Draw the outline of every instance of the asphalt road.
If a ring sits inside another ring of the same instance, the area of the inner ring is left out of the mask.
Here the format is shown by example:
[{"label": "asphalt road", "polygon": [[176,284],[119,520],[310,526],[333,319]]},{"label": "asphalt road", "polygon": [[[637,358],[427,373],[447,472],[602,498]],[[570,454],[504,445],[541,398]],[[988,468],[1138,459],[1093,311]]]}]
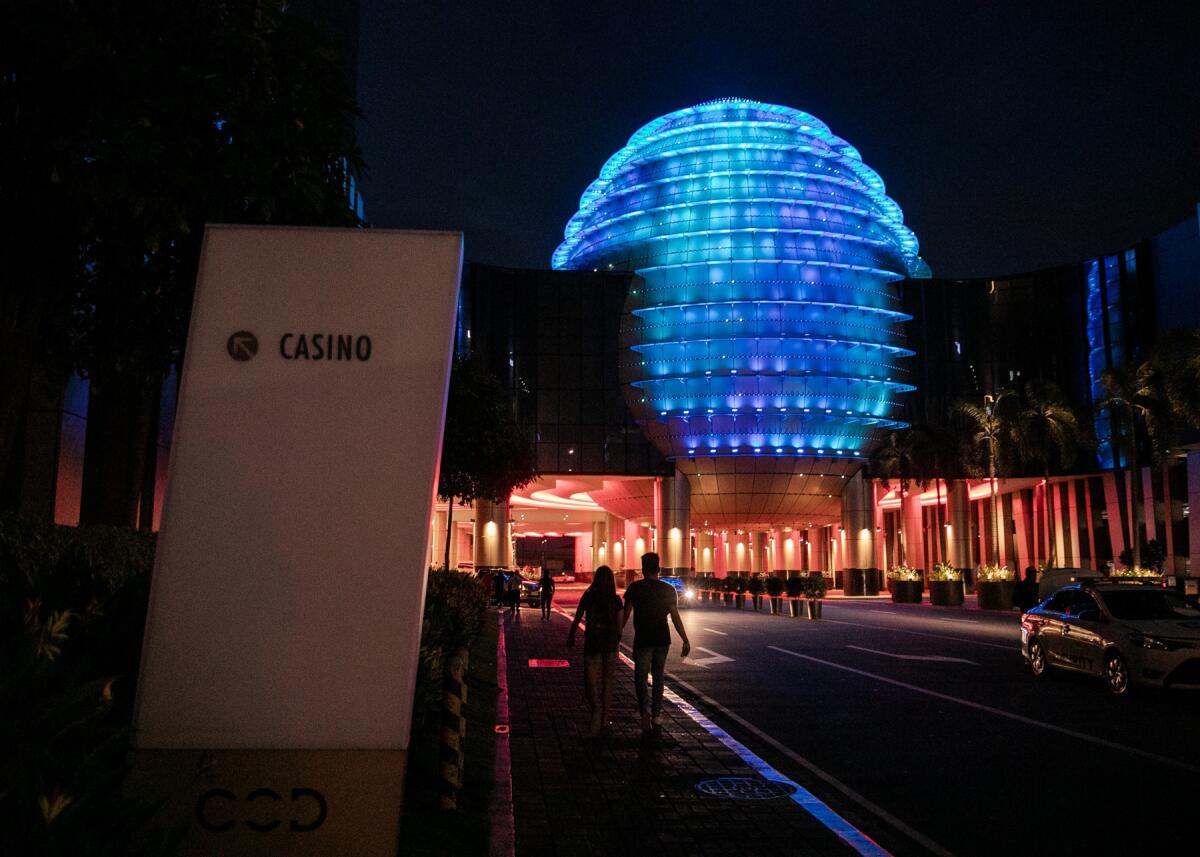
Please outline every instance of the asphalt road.
[{"label": "asphalt road", "polygon": [[[1035,680],[1021,662],[1017,614],[992,615],[969,609],[826,600],[823,620],[815,622],[721,607],[694,607],[683,612],[694,656],[682,662],[675,645],[668,663],[670,685],[757,753],[818,796],[895,854],[1200,854],[1200,695],[1144,691],[1126,699],[1112,698],[1099,680],[1057,673]],[[565,592],[556,601],[570,611],[579,594]]]}]

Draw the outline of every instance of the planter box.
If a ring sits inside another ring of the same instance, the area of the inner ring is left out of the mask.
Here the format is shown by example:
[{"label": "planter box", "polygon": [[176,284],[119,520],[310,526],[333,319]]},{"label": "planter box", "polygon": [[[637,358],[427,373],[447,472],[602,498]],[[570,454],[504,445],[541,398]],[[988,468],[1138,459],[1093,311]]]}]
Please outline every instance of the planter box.
[{"label": "planter box", "polygon": [[805,599],[805,609],[807,620],[814,621],[821,619],[822,609],[822,600]]},{"label": "planter box", "polygon": [[922,602],[923,586],[922,581],[911,581],[891,580],[891,595],[893,603],[911,603],[918,604]]},{"label": "planter box", "polygon": [[722,594],[722,601],[725,607],[730,607],[733,605],[733,594],[726,592]]},{"label": "planter box", "polygon": [[745,601],[745,593],[735,593],[734,597],[734,601],[736,609],[744,609]]},{"label": "planter box", "polygon": [[944,581],[937,580],[929,582],[930,603],[939,606],[958,606],[964,604],[964,588],[963,581]]},{"label": "planter box", "polygon": [[751,597],[753,609],[756,611],[761,611],[763,604],[763,595],[752,595]]},{"label": "planter box", "polygon": [[1011,601],[1014,581],[981,581],[976,581],[976,590],[978,597],[978,605],[980,609],[1010,611],[1013,605]]},{"label": "planter box", "polygon": [[782,598],[778,596],[772,596],[770,599],[770,608],[772,615],[778,615],[782,613]]},{"label": "planter box", "polygon": [[802,600],[798,598],[792,598],[788,600],[790,614],[792,618],[799,618],[804,613],[804,609]]}]

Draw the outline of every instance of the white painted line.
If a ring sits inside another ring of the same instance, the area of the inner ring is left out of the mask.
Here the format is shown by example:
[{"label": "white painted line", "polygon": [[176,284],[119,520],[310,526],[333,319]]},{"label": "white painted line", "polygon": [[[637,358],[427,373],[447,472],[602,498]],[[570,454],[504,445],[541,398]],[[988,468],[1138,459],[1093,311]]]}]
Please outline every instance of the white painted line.
[{"label": "white painted line", "polygon": [[[793,789],[790,798],[863,857],[891,857],[890,853],[885,850],[814,795],[775,769],[727,733],[697,709],[673,691],[668,685],[664,687],[664,697],[674,704],[686,715],[737,755],[763,778]],[[622,652],[619,657],[628,667],[633,668],[633,661]]]},{"label": "white painted line", "polygon": [[934,617],[936,621],[943,622],[961,624],[966,624],[976,626],[980,623],[976,622],[978,621],[938,617]]},{"label": "white painted line", "polygon": [[701,667],[706,669],[716,664],[732,662],[734,659],[720,654],[706,648],[695,646],[692,651],[708,652],[709,657],[701,658],[696,658],[690,657],[681,659],[683,664]]},{"label": "white painted line", "polygon": [[872,814],[922,847],[927,853],[942,857],[955,857],[952,853],[865,797],[793,750],[687,682],[673,675],[669,675],[672,681],[702,701],[706,706],[716,711],[752,734],[758,739],[834,789],[867,812]]},{"label": "white painted line", "polygon": [[727,632],[720,631],[715,629],[704,627],[702,630],[719,635],[724,636],[728,636]]},{"label": "white painted line", "polygon": [[1200,774],[1200,767],[1134,747],[1094,736],[969,700],[910,684],[891,678],[771,645],[766,647],[784,654],[869,678],[949,702],[1071,737],[1130,755],[1146,759],[1193,773]]},{"label": "white painted line", "polygon": [[1015,635],[1012,645],[1006,645],[965,638],[956,637],[933,633],[916,631],[888,626],[882,626],[850,621],[829,619],[822,619],[823,622],[869,628],[877,630],[927,637],[935,639],[955,641],[1004,650],[1016,653],[1019,649],[1019,643]]},{"label": "white painted line", "polygon": [[848,644],[847,648],[902,660],[956,663],[961,663],[978,666],[977,663],[966,659],[947,656],[933,655],[908,655],[878,650]]}]

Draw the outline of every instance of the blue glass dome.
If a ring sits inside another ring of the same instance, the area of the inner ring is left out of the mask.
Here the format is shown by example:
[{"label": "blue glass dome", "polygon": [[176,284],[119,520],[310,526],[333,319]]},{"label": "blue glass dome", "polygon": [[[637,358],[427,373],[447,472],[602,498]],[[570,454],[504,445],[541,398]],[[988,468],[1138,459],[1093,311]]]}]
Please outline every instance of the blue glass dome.
[{"label": "blue glass dome", "polygon": [[626,307],[624,376],[630,403],[645,432],[666,455],[680,462],[747,457],[781,459],[772,470],[794,472],[799,460],[863,461],[886,429],[900,426],[897,396],[914,388],[905,381],[901,361],[914,353],[904,346],[898,280],[930,275],[898,205],[886,195],[882,178],[863,162],[857,150],[814,117],[799,110],[741,99],[722,99],[671,113],[644,126],[607,162],[584,194],[553,257],[554,268],[632,270],[643,279],[631,288]]}]

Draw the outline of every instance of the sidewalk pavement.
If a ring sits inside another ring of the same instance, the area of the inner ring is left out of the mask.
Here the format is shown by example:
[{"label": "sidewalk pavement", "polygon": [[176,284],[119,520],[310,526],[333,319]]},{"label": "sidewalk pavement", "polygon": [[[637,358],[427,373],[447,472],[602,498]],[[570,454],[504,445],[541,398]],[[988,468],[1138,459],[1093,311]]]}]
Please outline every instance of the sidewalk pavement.
[{"label": "sidewalk pavement", "polygon": [[[773,786],[670,700],[664,702],[662,735],[642,738],[638,721],[631,668],[618,663],[610,733],[597,739],[589,738],[587,708],[583,693],[582,633],[573,649],[564,647],[569,621],[559,614],[544,622],[536,609],[524,608],[518,617],[502,617],[507,667],[515,853],[517,857],[593,855],[692,857],[750,855],[838,855],[855,853],[842,840],[786,795],[768,799],[742,800],[701,793],[696,785],[719,778],[749,778],[750,791]],[[569,661],[567,667],[530,667],[530,659]],[[667,670],[678,659],[679,643],[674,640]]]}]

